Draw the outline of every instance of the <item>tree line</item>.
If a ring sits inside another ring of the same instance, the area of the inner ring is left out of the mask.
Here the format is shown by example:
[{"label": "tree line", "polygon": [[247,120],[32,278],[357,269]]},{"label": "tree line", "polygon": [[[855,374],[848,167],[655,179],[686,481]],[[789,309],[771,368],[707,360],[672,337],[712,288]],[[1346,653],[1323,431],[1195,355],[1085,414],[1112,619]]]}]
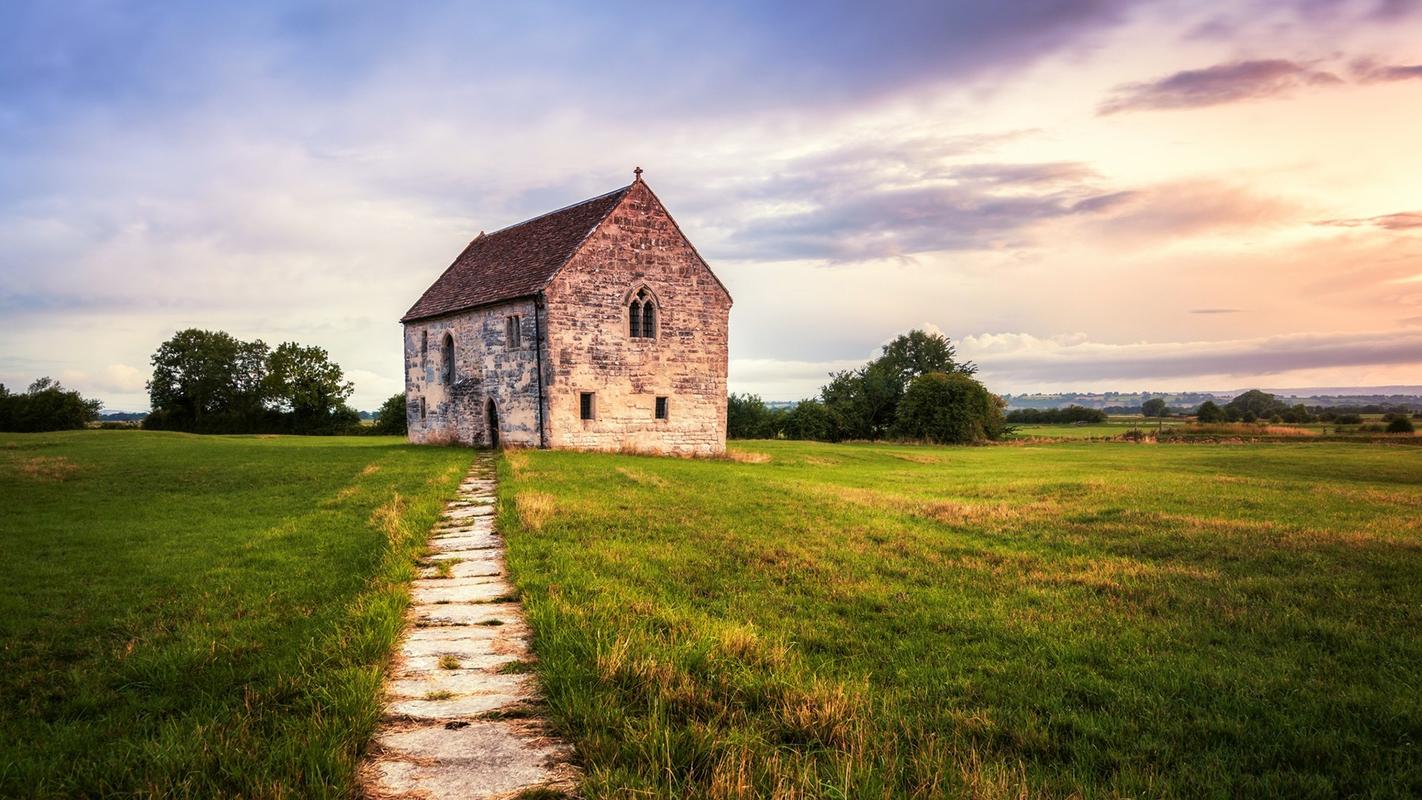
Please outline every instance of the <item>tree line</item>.
[{"label": "tree line", "polygon": [[915,329],[883,346],[880,355],[859,368],[830,374],[828,383],[814,396],[785,409],[768,407],[758,395],[732,394],[727,399],[727,438],[780,438],[827,441],[897,439],[929,441],[937,443],[967,443],[1000,438],[1006,431],[1002,401],[973,377],[978,369],[971,361],[957,361],[955,348],[947,337]]},{"label": "tree line", "polygon": [[101,407],[101,400],[84,398],[78,391],[65,389],[59,382],[49,377],[43,377],[33,382],[24,393],[13,393],[0,383],[0,432],[39,432],[82,428],[97,417]]},{"label": "tree line", "polygon": [[143,420],[143,428],[201,433],[272,433],[329,434],[350,432],[359,426],[359,414],[345,403],[355,388],[323,348],[291,342],[280,343],[274,350],[261,340],[242,341],[225,332],[187,328],[164,342],[152,356],[153,374],[147,385],[152,412]]}]

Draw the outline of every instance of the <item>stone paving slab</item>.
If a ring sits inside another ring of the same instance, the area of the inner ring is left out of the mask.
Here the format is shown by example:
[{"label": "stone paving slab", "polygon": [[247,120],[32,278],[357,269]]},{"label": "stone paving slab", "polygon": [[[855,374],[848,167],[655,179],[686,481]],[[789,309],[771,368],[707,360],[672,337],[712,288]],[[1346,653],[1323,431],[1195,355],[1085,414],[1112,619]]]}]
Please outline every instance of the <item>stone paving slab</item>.
[{"label": "stone paving slab", "polygon": [[503,598],[511,597],[511,588],[501,580],[471,584],[471,579],[455,579],[447,581],[419,581],[422,585],[413,588],[412,597],[417,604],[435,604],[456,602],[469,603],[487,603]]},{"label": "stone paving slab", "polygon": [[459,550],[486,550],[500,547],[502,543],[495,537],[484,535],[463,535],[434,538],[430,541],[429,548],[435,553]]},{"label": "stone paving slab", "polygon": [[[444,580],[453,580],[473,578],[497,578],[503,576],[503,569],[501,561],[480,560],[464,561],[453,559],[454,563],[450,570],[450,578]],[[420,568],[419,573],[421,579],[442,580],[434,566]],[[431,559],[432,562],[447,559]]]},{"label": "stone paving slab", "polygon": [[522,618],[521,609],[517,603],[445,603],[443,604],[424,604],[417,606],[416,619],[417,624],[497,627]]},{"label": "stone paving slab", "polygon": [[567,764],[568,749],[531,731],[528,735],[509,735],[509,725],[492,722],[475,722],[454,730],[424,727],[384,734],[376,742],[386,757],[377,761],[377,784],[390,787],[416,787],[428,797],[495,798],[540,786],[559,788],[568,784],[570,775],[566,769],[561,773],[549,768],[549,764]]},{"label": "stone paving slab", "polygon": [[[538,788],[567,793],[575,787],[577,775],[570,763],[571,750],[550,736],[543,722],[527,712],[540,706],[537,681],[520,662],[530,661],[530,631],[511,585],[504,579],[503,542],[494,529],[494,471],[492,457],[480,456],[435,527],[418,579],[413,582],[407,628],[388,684],[384,720],[367,762],[362,767],[363,796],[376,800],[462,798],[501,800]],[[437,565],[447,561],[448,577],[440,577]]]},{"label": "stone paving slab", "polygon": [[494,513],[494,508],[490,505],[471,505],[461,507],[447,508],[443,515],[443,519],[454,520],[460,520],[474,517],[489,516]]}]

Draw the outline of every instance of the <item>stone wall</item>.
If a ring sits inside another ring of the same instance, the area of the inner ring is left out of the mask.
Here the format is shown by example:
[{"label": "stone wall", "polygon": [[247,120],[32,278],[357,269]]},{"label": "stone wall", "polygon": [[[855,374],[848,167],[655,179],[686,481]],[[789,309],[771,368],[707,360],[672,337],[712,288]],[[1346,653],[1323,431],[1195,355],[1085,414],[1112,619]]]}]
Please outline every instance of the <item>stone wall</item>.
[{"label": "stone wall", "polygon": [[[485,446],[490,445],[486,405],[491,398],[496,408],[502,444],[537,447],[539,436],[536,336],[533,299],[523,299],[487,306],[447,316],[407,323],[404,327],[405,376],[409,440],[416,443],[456,443]],[[445,380],[443,343],[446,333],[453,337],[455,370],[453,385]],[[506,321],[510,315],[520,315],[520,347],[508,347]]]},{"label": "stone wall", "polygon": [[[727,335],[731,299],[645,184],[639,182],[546,288],[546,408],[550,446],[688,455],[715,455],[725,451]],[[659,313],[655,339],[629,337],[628,300],[642,286],[654,295]],[[595,392],[595,420],[580,419],[580,393]],[[654,407],[657,396],[668,397],[669,419],[655,419]]]}]

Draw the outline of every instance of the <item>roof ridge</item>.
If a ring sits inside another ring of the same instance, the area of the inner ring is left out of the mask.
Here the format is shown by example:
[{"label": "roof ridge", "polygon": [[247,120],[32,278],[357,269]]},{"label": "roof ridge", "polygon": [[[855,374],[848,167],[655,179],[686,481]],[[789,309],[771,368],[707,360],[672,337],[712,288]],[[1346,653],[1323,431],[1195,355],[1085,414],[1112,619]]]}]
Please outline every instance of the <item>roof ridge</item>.
[{"label": "roof ridge", "polygon": [[633,184],[629,184],[593,197],[514,223],[486,234],[481,231],[481,236],[493,236],[537,221],[544,218],[585,205],[608,198],[616,194],[629,190]]}]

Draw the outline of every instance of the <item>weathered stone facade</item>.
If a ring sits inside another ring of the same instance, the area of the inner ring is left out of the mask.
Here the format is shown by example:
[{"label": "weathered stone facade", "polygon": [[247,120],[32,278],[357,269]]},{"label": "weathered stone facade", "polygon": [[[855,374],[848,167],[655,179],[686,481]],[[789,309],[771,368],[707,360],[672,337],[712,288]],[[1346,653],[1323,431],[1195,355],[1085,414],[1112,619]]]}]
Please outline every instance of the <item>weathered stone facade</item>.
[{"label": "weathered stone facade", "polygon": [[[499,444],[700,455],[725,452],[727,332],[731,298],[645,183],[639,180],[624,190],[592,200],[608,206],[532,293],[437,315],[405,319],[406,396],[411,441],[492,445],[489,405],[493,402]],[[474,263],[483,251],[506,259],[518,257],[518,243],[492,237],[525,235],[516,226],[474,241],[461,259]],[[489,297],[488,286],[449,273],[462,266],[459,260],[440,281],[459,284],[447,295]],[[632,335],[631,304],[638,293],[653,304],[653,321],[640,335]],[[546,228],[557,214],[574,214],[586,203],[534,220]],[[437,283],[415,308],[438,309],[429,298],[441,286]],[[453,346],[453,382],[449,380],[446,335]],[[511,317],[517,317],[517,345],[509,329]]]},{"label": "weathered stone facade", "polygon": [[[493,403],[502,445],[539,446],[539,405],[534,300],[530,298],[486,306],[404,325],[408,435],[414,443],[461,443],[471,445],[490,445],[488,403]],[[507,320],[515,315],[520,319],[520,347],[511,347],[507,340]],[[449,336],[454,356],[454,383],[447,382],[445,336]]]}]

